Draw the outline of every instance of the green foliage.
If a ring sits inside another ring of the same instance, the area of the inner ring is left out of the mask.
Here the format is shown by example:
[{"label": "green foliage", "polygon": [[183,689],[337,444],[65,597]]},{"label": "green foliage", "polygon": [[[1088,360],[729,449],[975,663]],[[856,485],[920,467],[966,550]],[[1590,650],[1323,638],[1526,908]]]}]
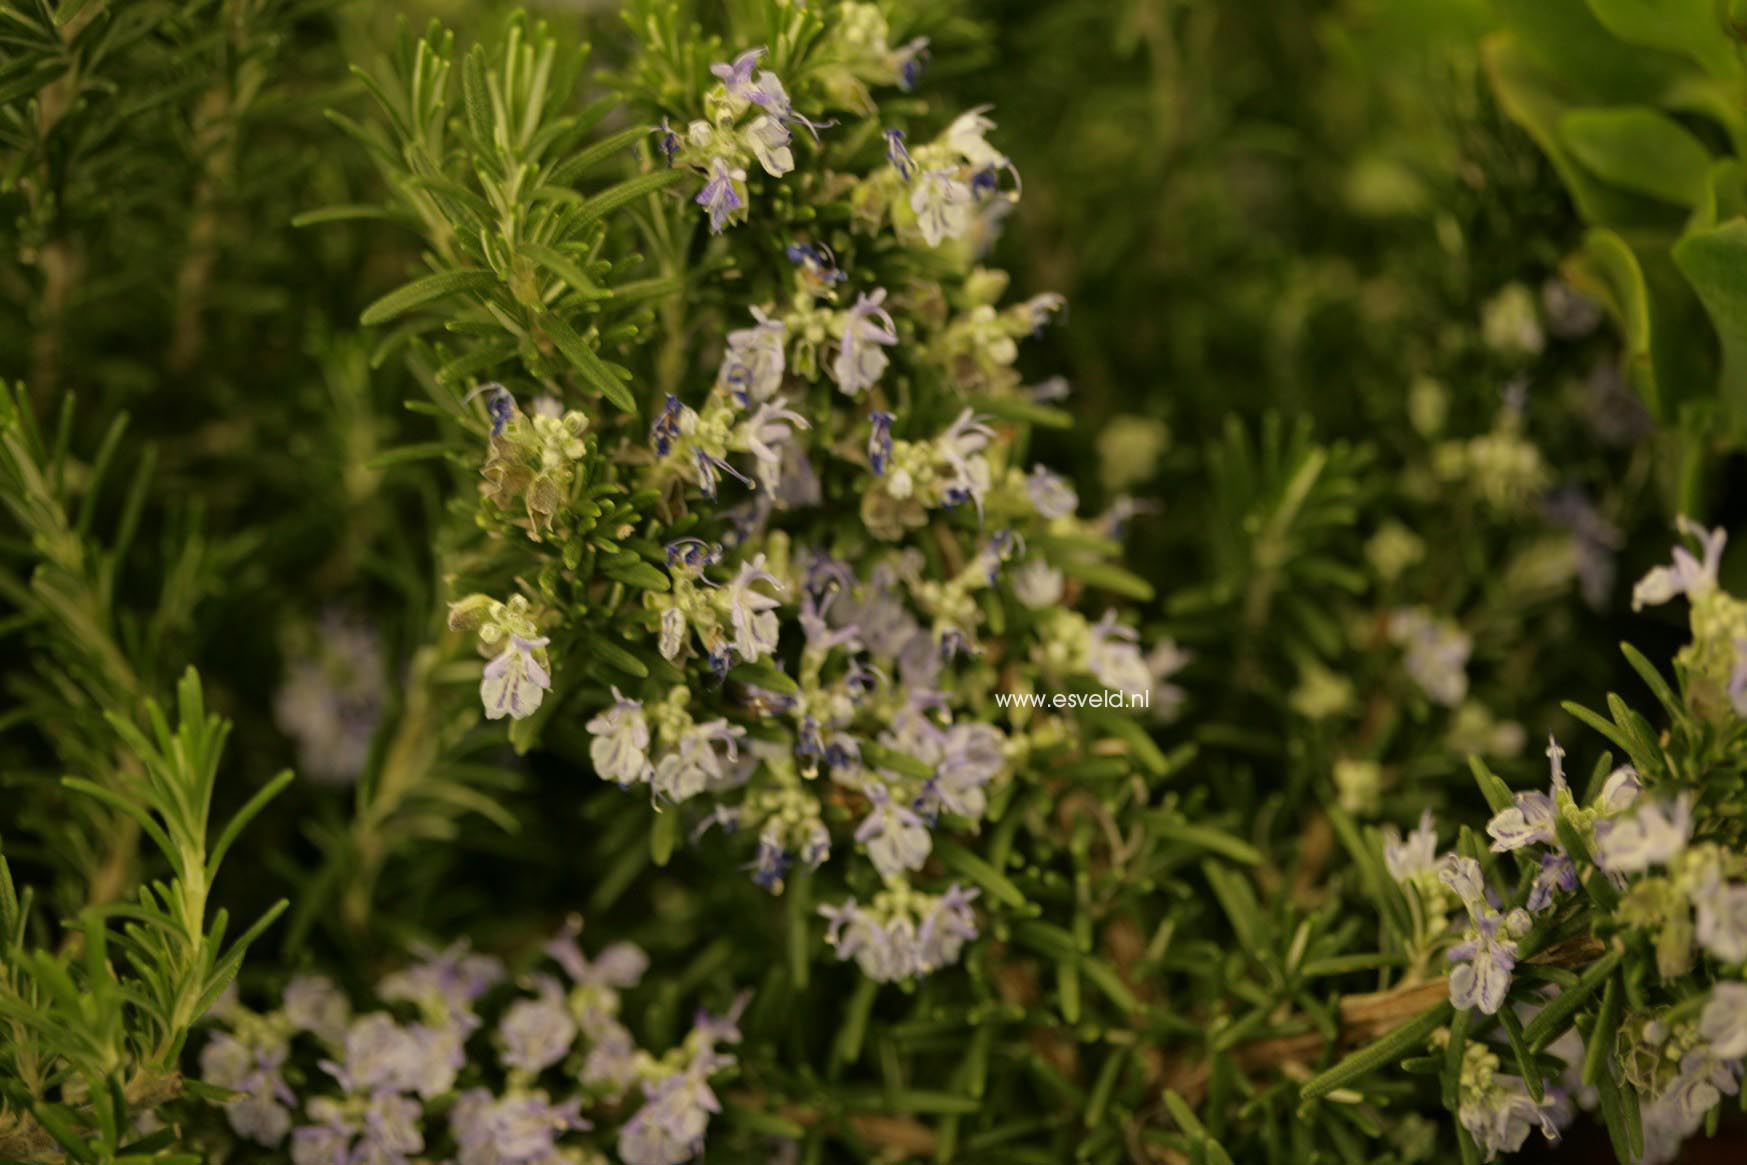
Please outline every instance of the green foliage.
[{"label": "green foliage", "polygon": [[[0,9],[0,377],[0,593],[7,709],[0,726],[0,1159],[112,1162],[254,1159],[232,1093],[196,1082],[218,1033],[277,1051],[289,1009],[218,1004],[223,1029],[200,1027],[233,978],[253,1001],[319,970],[397,1024],[442,1025],[432,999],[377,990],[409,954],[465,937],[518,971],[581,910],[593,950],[635,941],[653,965],[610,1009],[641,1047],[684,1047],[690,1014],[750,991],[709,1157],[964,1162],[1479,1161],[1492,1147],[1464,1116],[1518,1088],[1525,1106],[1593,1087],[1595,1136],[1629,1161],[1666,1132],[1677,1071],[1715,989],[1741,970],[1696,936],[1705,872],[1739,885],[1746,740],[1734,702],[1733,558],[1693,606],[1692,635],[1625,608],[1673,513],[1737,519],[1727,468],[1747,429],[1738,6],[1610,0],[1317,0],[1255,11],[1227,0],[633,3],[539,7],[539,18],[441,2],[32,0]],[[752,556],[811,603],[801,551],[914,578],[926,627],[973,628],[977,651],[947,652],[937,728],[995,728],[1001,761],[980,814],[939,811],[924,861],[893,879],[866,861],[869,789],[802,750],[802,706],[855,732],[859,767],[918,803],[943,763],[884,722],[922,682],[890,663],[837,712],[839,668],[790,614],[768,652],[686,647],[737,633],[723,597]],[[765,482],[713,485],[651,436],[685,407],[727,434],[742,422],[722,353],[756,308],[786,322],[782,399],[806,424],[819,504],[771,505]],[[1401,876],[1399,833],[1431,812],[1434,849],[1474,862],[1503,915],[1528,902],[1554,840],[1577,879],[1520,928],[1509,996],[1493,1013],[1451,1002],[1449,953],[1476,920],[1435,873]],[[674,722],[733,725],[756,766],[684,799],[603,780],[595,719],[626,700]],[[991,142],[1026,180],[1011,214],[931,245],[883,129],[955,173],[937,133],[992,100]],[[977,938],[929,973],[872,978],[843,953],[831,914],[894,889],[929,903],[970,889]],[[987,496],[906,512],[871,463],[875,415],[913,452],[966,415],[989,424]],[[1606,870],[1601,796],[1619,761],[1635,770],[1646,807],[1691,798],[1686,864]],[[456,1092],[573,1086],[584,1046],[545,1076],[499,1074],[497,1029],[462,1035],[455,1086],[420,1109],[427,1158],[447,1157]],[[760,45],[792,104],[790,171],[747,152],[758,109],[736,106],[710,67]],[[1020,692],[1087,701],[1107,688],[1080,660],[1102,611],[1110,642],[1152,645],[1150,708],[1005,703]],[[1495,854],[1485,827],[1544,784],[1537,740],[1571,747],[1570,800],[1539,849]],[[853,393],[831,382],[851,304],[877,287],[894,317],[888,369]],[[765,874],[750,791],[814,813],[837,853]],[[345,1049],[309,1027],[285,1070],[303,1122]],[[747,163],[719,234],[699,201],[718,148]],[[1047,519],[1025,484],[1035,464],[1066,470],[1076,504]],[[1060,570],[1052,600],[1022,602],[1011,575],[1026,561]],[[505,664],[550,681],[506,716]],[[1048,305],[1048,289],[1069,294],[1072,323],[1043,331]],[[725,566],[688,567],[685,548],[721,542]],[[705,628],[668,651],[665,611]],[[830,257],[813,284],[790,243]],[[1030,386],[1064,372],[1067,400]]]},{"label": "green foliage", "polygon": [[1739,269],[1740,217],[1747,194],[1739,154],[1747,129],[1729,94],[1743,76],[1736,33],[1720,4],[1645,5],[1632,0],[1564,0],[1550,4],[1499,4],[1501,28],[1486,44],[1488,70],[1503,105],[1549,155],[1590,231],[1569,261],[1572,277],[1604,299],[1632,341],[1631,381],[1658,421],[1676,428],[1692,446],[1737,446],[1747,432],[1747,372],[1742,349],[1742,303],[1731,273]]}]

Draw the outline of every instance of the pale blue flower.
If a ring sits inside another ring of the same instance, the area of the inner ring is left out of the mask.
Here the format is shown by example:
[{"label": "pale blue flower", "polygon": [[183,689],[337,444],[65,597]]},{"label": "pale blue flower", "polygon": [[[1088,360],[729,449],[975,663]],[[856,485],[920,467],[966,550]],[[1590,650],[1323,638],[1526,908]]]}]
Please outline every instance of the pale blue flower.
[{"label": "pale blue flower", "polygon": [[754,88],[753,71],[767,51],[763,46],[741,52],[731,63],[715,63],[710,66],[711,73],[719,79],[730,97],[738,100],[751,102]]},{"label": "pale blue flower", "polygon": [[1548,1090],[1544,1101],[1536,1102],[1530,1095],[1522,1079],[1516,1076],[1492,1075],[1486,1089],[1465,1092],[1457,1117],[1489,1162],[1501,1154],[1515,1153],[1522,1148],[1531,1132],[1538,1128],[1550,1142],[1557,1143],[1561,1138],[1556,1120],[1557,1100],[1552,1094],[1555,1090]]},{"label": "pale blue flower", "polygon": [[322,975],[308,974],[295,976],[284,989],[282,1003],[285,1019],[295,1030],[308,1032],[324,1042],[337,1045],[344,1040],[351,1013],[349,1001],[332,980]]},{"label": "pale blue flower", "polygon": [[1706,951],[1723,963],[1738,963],[1747,961],[1747,884],[1726,882],[1714,866],[1690,895],[1695,909],[1695,938]]},{"label": "pale blue flower", "polygon": [[480,693],[487,718],[494,720],[507,716],[519,720],[528,717],[538,709],[551,685],[551,675],[536,654],[549,645],[550,639],[544,636],[528,639],[512,633],[503,651],[486,665],[482,675]]},{"label": "pale blue flower", "polygon": [[1526,911],[1516,910],[1502,917],[1487,901],[1480,868],[1474,860],[1454,853],[1446,855],[1439,863],[1439,878],[1458,895],[1469,914],[1471,923],[1464,940],[1448,952],[1449,961],[1458,964],[1451,972],[1449,983],[1450,1000],[1459,1010],[1477,1007],[1487,1015],[1497,1014],[1510,988],[1517,952],[1516,936],[1526,932],[1531,924]]},{"label": "pale blue flower", "polygon": [[573,919],[542,948],[578,986],[627,989],[638,985],[649,964],[648,956],[636,944],[621,941],[610,944],[592,961],[583,954],[577,941],[581,928],[580,919]]},{"label": "pale blue flower", "polygon": [[1560,814],[1559,801],[1561,794],[1570,795],[1562,769],[1563,751],[1550,736],[1549,755],[1552,793],[1526,792],[1515,794],[1513,807],[1497,813],[1487,825],[1487,832],[1493,839],[1492,852],[1506,852],[1519,850],[1535,843],[1559,847],[1556,826]]},{"label": "pale blue flower", "polygon": [[1078,495],[1068,480],[1040,465],[1035,465],[1027,481],[1027,489],[1033,504],[1040,516],[1052,520],[1071,517],[1078,507]]},{"label": "pale blue flower", "polygon": [[1432,702],[1451,707],[1461,703],[1468,691],[1467,665],[1472,645],[1470,637],[1453,623],[1432,617],[1425,611],[1416,608],[1397,610],[1389,618],[1389,633],[1392,640],[1405,648],[1403,662],[1408,675]]},{"label": "pale blue flower", "polygon": [[855,840],[864,846],[870,859],[883,878],[890,880],[909,870],[920,869],[930,853],[932,844],[928,829],[920,816],[910,809],[899,804],[884,784],[870,781],[864,789],[871,803],[869,810],[855,832]]},{"label": "pale blue flower", "polygon": [[1456,964],[1449,978],[1450,1000],[1455,1007],[1464,1010],[1477,1006],[1486,1015],[1496,1014],[1503,1004],[1511,984],[1517,949],[1503,918],[1491,911],[1475,915],[1467,938],[1448,952],[1449,961]]},{"label": "pale blue flower", "polygon": [[1553,903],[1556,891],[1571,892],[1577,890],[1580,884],[1575,864],[1569,855],[1561,849],[1543,854],[1540,868],[1537,872],[1526,904],[1529,911],[1537,913],[1545,909]]},{"label": "pale blue flower", "polygon": [[735,213],[743,209],[745,204],[739,190],[746,180],[744,168],[730,167],[725,159],[717,157],[712,159],[709,179],[696,197],[695,202],[707,210],[709,217],[711,234],[720,233]]},{"label": "pale blue flower", "polygon": [[565,996],[556,979],[541,974],[535,978],[536,997],[518,1000],[507,1009],[499,1025],[498,1036],[502,1050],[501,1061],[507,1067],[535,1075],[560,1060],[568,1053],[577,1035],[577,1029],[568,1009]]},{"label": "pale blue flower", "polygon": [[1406,883],[1435,873],[1437,868],[1437,840],[1435,818],[1431,810],[1425,809],[1414,830],[1404,839],[1393,825],[1384,827],[1384,860],[1387,870],[1398,883]]},{"label": "pale blue flower", "polygon": [[743,139],[766,173],[778,179],[795,169],[795,164],[791,144],[792,136],[790,130],[780,121],[768,115],[761,115],[748,124],[742,132]]},{"label": "pale blue flower", "polygon": [[1692,830],[1691,793],[1684,793],[1669,807],[1660,803],[1639,804],[1632,816],[1610,821],[1598,822],[1596,828],[1596,863],[1611,874],[1639,873],[1652,866],[1666,865],[1684,850]]},{"label": "pale blue flower", "polygon": [[973,218],[974,200],[972,188],[960,180],[948,168],[921,171],[911,186],[908,202],[917,219],[917,225],[927,246],[936,247],[946,240],[960,237],[970,228]]},{"label": "pale blue flower", "polygon": [[481,1088],[463,1094],[449,1114],[449,1125],[458,1149],[458,1165],[558,1165],[568,1158],[558,1155],[557,1138],[568,1131],[588,1129],[593,1126],[580,1115],[580,1098],[554,1106],[543,1091],[518,1093],[497,1098]]},{"label": "pale blue flower", "polygon": [[586,723],[586,730],[591,734],[590,755],[598,776],[625,786],[648,782],[653,772],[653,765],[649,757],[651,733],[641,701],[625,698],[614,685],[612,690],[614,703]]},{"label": "pale blue flower", "polygon": [[693,725],[658,762],[652,780],[655,795],[676,803],[684,801],[724,782],[729,776],[728,763],[738,760],[738,741],[746,729],[720,718],[706,723]]},{"label": "pale blue flower", "polygon": [[754,588],[757,583],[766,583],[778,591],[783,589],[782,583],[764,568],[764,555],[760,554],[751,561],[742,563],[738,573],[725,589],[727,607],[734,634],[734,648],[740,658],[748,662],[755,662],[776,650],[780,627],[774,611],[780,606],[779,600]]},{"label": "pale blue flower", "polygon": [[786,407],[786,400],[780,396],[760,404],[757,410],[737,427],[735,435],[737,446],[742,446],[755,457],[755,474],[768,492],[775,492],[782,484],[785,454],[795,431],[810,429],[810,423],[801,415]]},{"label": "pale blue flower", "polygon": [[861,293],[844,320],[838,353],[832,364],[832,375],[842,392],[854,396],[877,382],[890,362],[883,348],[898,344],[895,321],[883,305],[886,298],[886,289],[878,288],[871,293]]},{"label": "pale blue flower", "polygon": [[756,326],[728,332],[727,346],[718,375],[718,382],[729,389],[737,403],[745,407],[752,401],[766,401],[780,388],[785,370],[784,342],[786,327],[782,320],[771,318],[757,306],[751,309]]},{"label": "pale blue flower", "polygon": [[202,1082],[243,1094],[225,1103],[225,1117],[237,1135],[267,1146],[277,1146],[291,1129],[291,1109],[298,1100],[283,1078],[283,1067],[289,1050],[284,1040],[277,1038],[246,1042],[228,1033],[217,1032],[202,1050],[200,1063]]},{"label": "pale blue flower", "polygon": [[1714,985],[1699,1020],[1698,1031],[1714,1056],[1725,1060],[1747,1058],[1747,983],[1724,981]]},{"label": "pale blue flower", "polygon": [[1722,554],[1728,536],[1721,527],[1708,532],[1683,515],[1677,518],[1677,526],[1681,533],[1699,542],[1703,558],[1696,558],[1684,545],[1673,548],[1673,565],[1653,568],[1634,587],[1632,598],[1633,609],[1665,603],[1682,593],[1690,599],[1697,599],[1716,589]]},{"label": "pale blue flower", "polygon": [[1087,671],[1108,689],[1132,693],[1149,691],[1153,684],[1153,677],[1139,647],[1139,636],[1136,630],[1117,621],[1116,611],[1107,612],[1089,630],[1087,649]]}]

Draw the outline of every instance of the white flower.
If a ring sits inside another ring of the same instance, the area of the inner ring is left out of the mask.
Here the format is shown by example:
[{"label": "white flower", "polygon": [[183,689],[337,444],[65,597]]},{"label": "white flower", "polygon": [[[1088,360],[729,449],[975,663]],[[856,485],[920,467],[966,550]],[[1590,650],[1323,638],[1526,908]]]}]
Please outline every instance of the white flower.
[{"label": "white flower", "polygon": [[775,577],[763,569],[765,558],[761,553],[753,561],[742,563],[739,573],[724,589],[723,596],[734,631],[734,648],[745,662],[755,662],[765,655],[774,652],[778,642],[779,624],[773,611],[780,605],[778,600],[752,588],[756,582],[766,582],[780,590],[783,586]]},{"label": "white flower", "polygon": [[1471,649],[1471,641],[1468,635],[1451,622],[1433,619],[1425,610],[1415,608],[1395,611],[1389,619],[1390,638],[1405,648],[1404,665],[1409,675],[1433,703],[1453,707],[1461,702],[1469,689],[1465,670]]},{"label": "white flower", "polygon": [[1669,812],[1660,802],[1640,805],[1631,817],[1597,824],[1596,862],[1606,871],[1619,874],[1640,872],[1654,865],[1664,865],[1684,850],[1692,828],[1690,794],[1682,794]]},{"label": "white flower", "polygon": [[786,368],[784,346],[786,327],[782,320],[769,318],[758,306],[751,309],[756,326],[729,332],[728,343],[718,375],[718,383],[727,388],[740,404],[769,399],[780,387]]},{"label": "white flower", "polygon": [[882,306],[886,297],[885,289],[877,288],[874,292],[861,294],[853,307],[844,314],[839,351],[832,365],[831,372],[841,391],[853,397],[877,382],[890,362],[883,349],[897,344],[896,326],[889,312]]},{"label": "white flower", "polygon": [[746,729],[719,719],[691,727],[657,764],[652,780],[653,787],[660,796],[675,802],[684,801],[727,779],[729,772],[724,763],[738,760],[738,740]]},{"label": "white flower", "polygon": [[518,720],[531,715],[539,708],[545,692],[551,688],[550,675],[540,660],[550,639],[543,636],[531,639],[512,634],[503,651],[485,667],[479,688],[487,719],[500,719],[506,715]]},{"label": "white flower", "polygon": [[1437,840],[1434,815],[1428,808],[1422,814],[1416,827],[1404,840],[1394,826],[1386,826],[1384,830],[1384,862],[1391,876],[1400,884],[1435,873],[1437,864]]},{"label": "white flower", "polygon": [[1153,676],[1138,647],[1138,634],[1134,629],[1118,623],[1114,611],[1107,611],[1097,624],[1090,628],[1087,656],[1087,669],[1106,689],[1129,692],[1150,691],[1153,685]]},{"label": "white flower", "polygon": [[1705,950],[1723,962],[1732,963],[1747,961],[1747,884],[1725,882],[1714,868],[1690,897],[1696,909],[1695,937]]},{"label": "white flower", "polygon": [[950,170],[931,170],[920,173],[911,188],[909,203],[917,218],[917,223],[925,242],[931,247],[938,246],[943,240],[961,237],[972,223],[973,201],[971,187],[955,178]]},{"label": "white flower", "polygon": [[1064,577],[1062,572],[1041,559],[1031,559],[1023,564],[1012,573],[1012,584],[1015,596],[1022,605],[1032,610],[1042,610],[1060,604],[1064,588]]},{"label": "white flower", "polygon": [[508,1008],[500,1022],[498,1033],[502,1049],[501,1059],[506,1067],[535,1074],[556,1063],[568,1053],[578,1034],[558,981],[542,974],[537,981],[538,997],[520,999]]},{"label": "white flower", "polygon": [[1632,599],[1633,609],[1667,602],[1678,595],[1684,594],[1692,601],[1716,589],[1722,552],[1727,539],[1726,532],[1720,528],[1708,532],[1682,515],[1676,520],[1680,532],[1699,541],[1703,555],[1702,562],[1683,546],[1675,546],[1672,565],[1652,569],[1634,587]]},{"label": "white flower", "polygon": [[323,975],[297,975],[284,987],[283,1008],[287,1021],[297,1030],[306,1031],[329,1043],[337,1044],[343,1040],[350,1017],[350,1003],[333,981]]},{"label": "white flower", "polygon": [[979,169],[989,167],[999,168],[1007,164],[1008,159],[988,144],[985,138],[986,133],[996,128],[995,123],[983,114],[992,106],[980,106],[961,115],[954,121],[943,136],[944,144],[962,156],[968,164]]},{"label": "white flower", "polygon": [[593,737],[590,747],[591,758],[600,778],[626,785],[648,781],[653,769],[649,756],[651,734],[641,701],[624,698],[615,685],[613,689],[614,704],[587,722],[586,729]]},{"label": "white flower", "polygon": [[687,623],[684,613],[674,606],[662,611],[659,642],[658,646],[662,657],[672,662],[678,657],[683,649]]},{"label": "white flower", "polygon": [[1066,479],[1042,466],[1035,466],[1027,480],[1027,490],[1039,515],[1050,520],[1071,517],[1077,509],[1078,503],[1077,493]]},{"label": "white flower", "polygon": [[806,430],[811,427],[804,417],[785,407],[785,399],[779,397],[761,404],[756,412],[738,427],[735,434],[735,445],[753,454],[757,462],[755,471],[766,490],[775,491],[781,484],[784,449],[796,429]]},{"label": "white flower", "polygon": [[883,878],[890,880],[909,870],[920,869],[931,851],[931,839],[925,824],[915,812],[897,803],[884,784],[870,782],[866,789],[871,805],[868,813],[856,830],[855,840],[864,845],[870,859]]},{"label": "white flower", "polygon": [[1606,780],[1597,800],[1597,807],[1605,816],[1613,816],[1625,812],[1634,804],[1642,786],[1635,769],[1628,765],[1615,769]]},{"label": "white flower", "polygon": [[1737,1059],[1747,1056],[1747,983],[1735,982],[1722,982],[1715,985],[1700,1016],[1698,1029],[1701,1037],[1708,1044],[1713,1055],[1723,1059]]},{"label": "white flower", "polygon": [[790,146],[791,134],[788,128],[776,119],[768,115],[760,115],[745,128],[744,134],[746,143],[767,173],[773,177],[779,178],[794,170],[794,158]]}]

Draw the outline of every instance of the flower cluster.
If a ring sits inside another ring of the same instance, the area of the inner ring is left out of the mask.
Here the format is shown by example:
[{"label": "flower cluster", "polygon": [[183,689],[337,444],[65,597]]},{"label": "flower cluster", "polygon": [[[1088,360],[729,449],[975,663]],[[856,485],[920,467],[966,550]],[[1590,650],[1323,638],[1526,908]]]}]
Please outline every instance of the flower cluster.
[{"label": "flower cluster", "polygon": [[639,984],[649,960],[631,943],[612,943],[592,960],[581,952],[574,922],[543,948],[549,964],[510,983],[505,965],[460,943],[380,980],[376,992],[379,1008],[358,1015],[332,981],[318,975],[299,975],[287,984],[276,1009],[254,1012],[229,994],[212,1011],[219,1026],[199,1055],[203,1082],[239,1093],[224,1106],[236,1135],[272,1149],[287,1148],[294,1165],[401,1165],[445,1153],[459,1165],[551,1165],[598,1157],[587,1146],[605,1140],[615,1124],[616,1158],[628,1165],[679,1165],[700,1155],[711,1117],[721,1110],[711,1080],[736,1063],[724,1047],[738,1042],[743,995],[723,1017],[701,1014],[682,1043],[660,1057],[640,1048],[620,1018],[621,993]]},{"label": "flower cluster", "polygon": [[703,173],[707,180],[694,201],[708,214],[711,233],[719,233],[732,222],[743,221],[747,212],[747,168],[754,161],[772,178],[781,178],[794,170],[793,127],[799,126],[816,140],[822,126],[796,111],[780,77],[759,65],[767,50],[755,47],[740,54],[731,62],[714,64],[710,69],[719,83],[705,95],[706,116],[690,122],[681,133],[663,123],[660,148],[670,165],[689,167]]},{"label": "flower cluster", "polygon": [[[591,424],[578,413],[541,403],[530,418],[501,385],[480,388],[489,425],[481,524],[505,533],[507,513],[532,541],[558,544],[567,571],[599,564],[641,593],[641,608],[621,611],[629,645],[652,648],[650,662],[603,686],[577,685],[595,773],[684,818],[680,834],[703,846],[729,834],[754,882],[772,892],[837,856],[853,893],[824,908],[829,946],[875,979],[912,979],[952,963],[978,931],[976,888],[942,877],[935,838],[975,835],[1039,757],[1089,746],[1081,721],[1053,710],[996,707],[995,690],[1081,685],[1124,690],[1170,716],[1184,697],[1168,680],[1190,657],[1167,640],[1149,648],[1115,609],[1092,618],[1075,609],[1082,574],[1130,576],[1108,563],[1133,502],[1087,517],[1071,481],[1026,456],[1028,419],[1066,391],[1054,381],[1028,390],[1018,368],[1021,344],[1063,311],[1059,295],[1003,304],[1009,278],[974,257],[1018,194],[1014,164],[990,144],[987,110],[966,112],[923,146],[890,128],[878,162],[818,134],[831,123],[802,115],[762,47],[711,66],[715,82],[660,140],[670,165],[696,174],[712,232],[752,217],[746,175],[754,165],[790,187],[757,217],[775,216],[794,199],[848,204],[853,229],[825,238],[810,207],[784,220],[757,298],[731,314],[713,379],[695,392],[676,380],[651,410],[646,430]],[[526,719],[542,706],[560,673],[610,648],[553,587],[550,569],[540,597],[472,595],[452,604],[450,626],[476,632],[486,663],[480,691],[487,716]],[[909,84],[926,43],[894,49],[872,6],[848,4],[833,30],[843,50],[801,89],[807,107],[872,113],[866,83]],[[609,516],[604,488],[659,500],[656,520],[640,529]],[[798,159],[797,131],[816,143]]]}]

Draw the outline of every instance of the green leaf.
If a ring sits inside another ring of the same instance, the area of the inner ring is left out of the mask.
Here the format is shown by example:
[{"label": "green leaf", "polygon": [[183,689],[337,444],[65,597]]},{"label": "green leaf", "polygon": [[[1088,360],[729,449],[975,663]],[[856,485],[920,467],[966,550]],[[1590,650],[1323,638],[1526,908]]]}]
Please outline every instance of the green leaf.
[{"label": "green leaf", "polygon": [[1315,1100],[1364,1077],[1390,1063],[1406,1058],[1409,1053],[1422,1050],[1434,1031],[1448,1020],[1453,1010],[1452,1004],[1445,1001],[1346,1057],[1338,1063],[1305,1083],[1300,1090],[1302,1100]]},{"label": "green leaf", "polygon": [[1544,1085],[1539,1068],[1525,1038],[1522,1025],[1513,1008],[1506,1006],[1499,1009],[1498,1018],[1504,1028],[1518,1066],[1519,1072],[1532,1099],[1539,1103],[1545,1098]]},{"label": "green leaf", "polygon": [[1492,773],[1481,758],[1472,754],[1469,758],[1469,765],[1482,794],[1492,813],[1496,815],[1514,807],[1514,796],[1502,780]]},{"label": "green leaf", "polygon": [[1100,588],[1142,602],[1151,602],[1156,595],[1152,584],[1124,568],[1111,563],[1069,558],[1057,564],[1064,573],[1090,586]]},{"label": "green leaf", "polygon": [[608,578],[644,590],[659,592],[668,592],[671,588],[671,581],[668,575],[660,569],[646,562],[635,562],[619,566],[603,568],[602,573]]},{"label": "green leaf", "polygon": [[1690,57],[1717,78],[1738,79],[1744,69],[1736,54],[1736,47],[1720,19],[1719,5],[1709,0],[1588,0],[1589,8],[1597,20],[1612,34],[1630,44]]},{"label": "green leaf", "polygon": [[1074,423],[1073,415],[1065,410],[1016,397],[979,396],[966,398],[964,404],[980,415],[985,414],[1016,423],[1030,424],[1049,429],[1071,429]]},{"label": "green leaf", "polygon": [[1584,971],[1575,985],[1560,992],[1524,1027],[1523,1036],[1530,1051],[1538,1053],[1567,1031],[1577,1012],[1595,991],[1611,980],[1612,973],[1624,956],[1623,951],[1616,950],[1605,955]]},{"label": "green leaf", "polygon": [[948,869],[973,882],[995,899],[1013,907],[1022,908],[1026,906],[1025,896],[1012,881],[983,859],[951,841],[939,840],[934,843],[932,852]]},{"label": "green leaf", "polygon": [[1663,400],[1655,348],[1660,336],[1653,327],[1654,310],[1644,271],[1636,254],[1620,235],[1609,229],[1596,229],[1587,233],[1582,254],[1571,264],[1573,280],[1607,304],[1623,334],[1625,345],[1625,375],[1653,418],[1664,419],[1668,410]]},{"label": "green leaf", "polygon": [[558,277],[572,289],[588,297],[600,299],[609,298],[613,293],[603,289],[589,277],[576,260],[550,247],[532,243],[521,246],[522,253]]},{"label": "green leaf", "polygon": [[1619,975],[1609,973],[1596,1019],[1585,1039],[1585,1053],[1581,1079],[1585,1085],[1595,1087],[1600,1077],[1609,1073],[1608,1066],[1623,1013],[1623,993]]},{"label": "green leaf", "polygon": [[659,192],[684,178],[685,172],[678,170],[661,170],[626,181],[608,188],[588,200],[581,211],[573,220],[573,229],[579,229],[599,220],[620,207],[645,196]]},{"label": "green leaf", "polygon": [[649,674],[647,666],[633,654],[604,635],[597,635],[585,644],[585,649],[592,652],[599,660],[620,671],[639,679],[647,678]]},{"label": "green leaf", "polygon": [[628,149],[640,141],[648,139],[654,132],[654,127],[634,126],[610,135],[582,150],[555,166],[545,180],[558,186],[568,186],[577,178],[595,166]]},{"label": "green leaf", "polygon": [[291,225],[297,228],[342,221],[361,220],[398,220],[404,216],[393,208],[364,204],[351,204],[331,206],[299,214],[292,218]]},{"label": "green leaf", "polygon": [[497,277],[492,272],[476,269],[438,272],[417,279],[380,298],[367,307],[360,316],[360,323],[365,326],[378,325],[424,305],[456,293],[485,291],[498,285]]},{"label": "green leaf", "polygon": [[1747,439],[1747,220],[1736,219],[1710,230],[1694,232],[1681,239],[1673,249],[1673,259],[1700,299],[1715,328],[1723,351],[1719,386],[1721,414],[1728,439],[1736,445]]},{"label": "green leaf", "polygon": [[772,665],[765,663],[740,663],[729,671],[728,678],[735,682],[760,688],[783,695],[798,695],[801,689],[793,678]]},{"label": "green leaf", "polygon": [[1257,848],[1228,833],[1212,827],[1194,824],[1182,820],[1174,811],[1156,810],[1147,812],[1144,818],[1150,836],[1161,842],[1204,850],[1246,865],[1260,865],[1264,857]]},{"label": "green leaf", "polygon": [[675,807],[670,807],[656,813],[650,834],[650,852],[653,863],[658,867],[664,867],[668,864],[676,844],[679,830],[679,813]]},{"label": "green leaf", "polygon": [[1645,682],[1670,716],[1677,716],[1682,710],[1682,705],[1656,667],[1645,656],[1629,643],[1621,643],[1621,651],[1629,664]]},{"label": "green leaf", "polygon": [[1698,206],[1707,196],[1712,155],[1702,142],[1673,119],[1647,106],[1573,110],[1559,119],[1559,130],[1575,158],[1597,176],[1625,189],[1690,208]]},{"label": "green leaf", "polygon": [[584,379],[620,410],[634,415],[637,411],[636,401],[615,370],[603,361],[575,330],[559,316],[549,315],[543,321],[542,326],[559,350],[581,374]]}]

